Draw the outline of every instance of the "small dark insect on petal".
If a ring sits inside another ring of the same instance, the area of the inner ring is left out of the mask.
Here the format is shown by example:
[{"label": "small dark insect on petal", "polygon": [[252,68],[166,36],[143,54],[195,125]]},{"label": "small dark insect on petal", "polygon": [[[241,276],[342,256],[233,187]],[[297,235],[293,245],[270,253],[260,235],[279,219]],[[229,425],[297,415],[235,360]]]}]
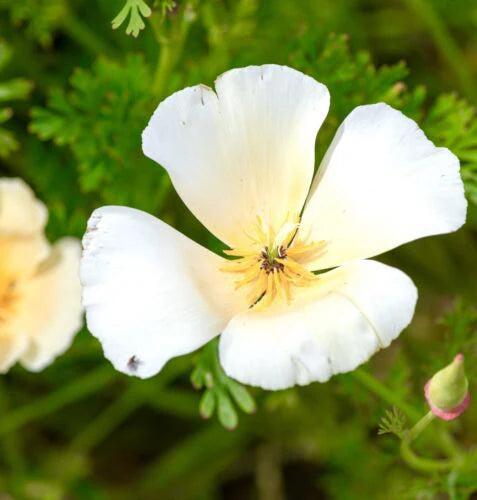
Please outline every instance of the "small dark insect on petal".
[{"label": "small dark insect on petal", "polygon": [[130,371],[135,372],[137,371],[138,367],[141,363],[141,361],[134,355],[130,357],[130,358],[128,361],[127,366]]}]

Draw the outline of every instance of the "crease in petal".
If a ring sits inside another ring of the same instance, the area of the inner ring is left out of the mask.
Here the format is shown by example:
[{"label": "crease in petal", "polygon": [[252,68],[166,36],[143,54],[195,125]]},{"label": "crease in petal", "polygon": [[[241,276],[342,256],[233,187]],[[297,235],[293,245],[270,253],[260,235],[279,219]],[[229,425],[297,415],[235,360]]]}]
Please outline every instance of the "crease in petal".
[{"label": "crease in petal", "polygon": [[135,209],[124,207],[103,207],[92,213],[83,242],[84,248],[80,274],[83,287],[83,301],[86,311],[88,329],[101,341],[105,355],[119,371],[144,378],[155,375],[170,358],[194,351],[220,333],[231,317],[246,306],[239,293],[233,291],[233,281],[219,270],[224,260],[186,237],[155,217]]},{"label": "crease in petal", "polygon": [[457,157],[447,149],[434,146],[415,122],[386,104],[382,103],[358,107],[344,120],[320,166],[304,210],[300,231],[306,231],[312,239],[327,240],[327,252],[309,263],[309,268],[314,270],[331,268],[352,260],[373,257],[407,242],[427,236],[455,231],[465,222],[467,205]]},{"label": "crease in petal", "polygon": [[308,76],[285,66],[265,65],[230,70],[215,81],[216,92],[203,85],[187,88],[172,95],[159,105],[143,133],[143,150],[146,155],[166,168],[179,195],[192,212],[212,233],[234,249],[248,243],[247,233],[259,216],[269,225],[279,228],[288,218],[301,212],[313,175],[315,137],[329,109],[329,94],[326,87]]},{"label": "crease in petal", "polygon": [[314,286],[303,290],[290,305],[275,303],[266,310],[249,310],[235,316],[226,327],[220,339],[219,350],[221,363],[226,373],[240,382],[272,390],[283,389],[297,384],[304,385],[314,381],[325,382],[334,374],[350,371],[366,361],[378,350],[388,346],[411,321],[417,298],[417,290],[408,276],[398,270],[375,261],[364,260],[352,262],[332,271],[322,274]]}]

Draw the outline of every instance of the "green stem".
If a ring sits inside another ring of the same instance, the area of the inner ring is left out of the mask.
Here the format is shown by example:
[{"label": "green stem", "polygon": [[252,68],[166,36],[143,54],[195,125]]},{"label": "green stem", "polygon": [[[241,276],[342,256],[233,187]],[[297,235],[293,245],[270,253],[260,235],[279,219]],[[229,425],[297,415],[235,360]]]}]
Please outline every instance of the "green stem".
[{"label": "green stem", "polygon": [[162,389],[153,393],[146,389],[143,393],[144,398],[147,399],[149,406],[162,413],[168,414],[177,417],[184,418],[197,419],[198,415],[198,409],[200,402],[200,397],[196,394],[191,393],[190,391],[175,388],[172,390]]},{"label": "green stem", "polygon": [[407,464],[414,469],[423,472],[429,473],[449,470],[456,466],[455,461],[444,459],[441,460],[424,458],[417,455],[414,452],[411,448],[411,443],[409,439],[404,439],[401,443],[400,451],[402,457]]},{"label": "green stem", "polygon": [[86,50],[94,55],[104,55],[111,54],[112,50],[109,44],[105,43],[100,37],[78,18],[70,8],[67,13],[63,16],[61,24],[62,30],[73,40]]},{"label": "green stem", "polygon": [[[109,435],[139,407],[147,402],[161,398],[160,389],[189,370],[191,364],[187,360],[182,359],[165,367],[160,376],[153,381],[130,379],[128,387],[121,396],[108,406],[77,435],[71,445],[72,450],[79,451],[85,453],[92,449]],[[167,401],[165,402],[161,399],[162,407],[167,406]],[[195,402],[195,412],[197,407],[197,402]]]},{"label": "green stem", "polygon": [[[3,455],[8,465],[13,476],[20,474],[25,468],[23,457],[21,451],[21,445],[18,434],[14,432],[10,432],[3,437],[2,441]],[[1,414],[7,414],[10,405],[7,390],[5,384],[0,384],[0,410]]]},{"label": "green stem", "polygon": [[372,375],[361,368],[358,369],[350,374],[365,387],[372,392],[379,396],[389,404],[398,408],[411,420],[418,420],[421,414],[410,405],[403,401],[394,392],[389,389]]},{"label": "green stem", "polygon": [[458,444],[454,439],[452,435],[448,433],[445,429],[441,429],[438,435],[439,437],[440,444],[443,450],[454,458],[458,459],[463,456],[463,451]]},{"label": "green stem", "polygon": [[173,68],[175,59],[173,50],[171,46],[171,42],[168,40],[162,42],[160,46],[159,57],[154,77],[152,90],[157,96],[161,97],[168,78]]},{"label": "green stem", "polygon": [[440,18],[433,8],[432,3],[428,0],[406,0],[409,7],[421,21],[428,31],[441,54],[444,61],[454,73],[464,94],[475,102],[477,99],[477,91],[475,86],[473,74],[470,70],[466,59],[447,28],[446,24]]},{"label": "green stem", "polygon": [[435,419],[435,415],[430,411],[416,423],[410,431],[410,437],[409,437],[411,441],[417,438],[426,427]]},{"label": "green stem", "polygon": [[430,411],[417,422],[409,432],[407,436],[402,440],[400,448],[402,458],[413,468],[422,472],[427,472],[444,471],[452,468],[457,464],[452,460],[442,459],[440,460],[425,458],[419,456],[411,449],[411,442],[416,439],[431,422],[435,419],[435,415]]},{"label": "green stem", "polygon": [[190,12],[196,2],[190,1],[184,3],[177,14],[169,33],[166,33],[161,19],[159,13],[153,14],[149,19],[151,25],[156,39],[160,48],[158,61],[154,77],[153,86],[153,91],[158,97],[162,97],[166,87],[167,81],[181,56],[188,32],[193,21],[193,17]]},{"label": "green stem", "polygon": [[[361,368],[353,371],[351,375],[366,388],[381,398],[389,404],[398,408],[411,420],[418,421],[411,431],[414,440],[422,431],[434,418],[427,414],[421,419],[418,411],[410,405],[403,401],[393,392],[372,375]],[[441,450],[457,459],[462,456],[462,451],[449,433],[441,427],[435,435],[435,441]],[[409,463],[410,453],[413,453],[409,446],[405,445],[403,458]]]},{"label": "green stem", "polygon": [[36,419],[41,418],[56,411],[69,404],[100,390],[113,380],[115,376],[115,372],[108,366],[101,366],[101,367],[82,378],[62,388],[55,392],[17,409],[12,411],[0,420],[0,436],[8,433]]},{"label": "green stem", "polygon": [[126,419],[142,402],[137,393],[134,386],[125,392],[101,413],[99,417],[94,420],[79,433],[71,444],[72,449],[80,451],[84,453],[93,448],[106,437]]}]

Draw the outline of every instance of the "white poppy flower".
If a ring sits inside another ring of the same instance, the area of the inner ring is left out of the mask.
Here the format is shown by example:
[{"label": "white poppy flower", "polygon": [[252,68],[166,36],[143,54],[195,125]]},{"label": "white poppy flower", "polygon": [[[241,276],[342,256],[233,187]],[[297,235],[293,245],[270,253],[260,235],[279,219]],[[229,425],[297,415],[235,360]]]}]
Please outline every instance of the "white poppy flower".
[{"label": "white poppy flower", "polygon": [[4,373],[19,360],[25,368],[34,371],[41,370],[69,347],[76,332],[80,329],[82,322],[81,289],[78,274],[81,247],[78,240],[64,237],[51,248],[44,235],[47,213],[46,207],[36,199],[28,186],[19,179],[1,178],[0,183],[0,373]]},{"label": "white poppy flower", "polygon": [[[466,203],[457,158],[445,148],[436,148],[412,120],[384,103],[358,107],[344,120],[323,160],[313,183],[315,137],[329,109],[328,88],[305,75],[287,67],[267,65],[230,70],[215,81],[216,91],[201,85],[178,91],[159,105],[143,134],[143,151],[167,170],[179,195],[197,218],[232,250],[224,252],[239,258],[227,260],[208,251],[149,214],[125,207],[103,207],[93,212],[85,238],[81,274],[89,330],[101,340],[106,356],[118,370],[144,378],[156,374],[171,357],[191,352],[221,333],[219,351],[221,364],[228,375],[244,383],[274,390],[328,379],[334,374],[352,370],[397,337],[412,319],[417,295],[415,285],[402,271],[368,259],[414,239],[457,230],[465,221]],[[312,271],[333,269],[317,275]]]}]

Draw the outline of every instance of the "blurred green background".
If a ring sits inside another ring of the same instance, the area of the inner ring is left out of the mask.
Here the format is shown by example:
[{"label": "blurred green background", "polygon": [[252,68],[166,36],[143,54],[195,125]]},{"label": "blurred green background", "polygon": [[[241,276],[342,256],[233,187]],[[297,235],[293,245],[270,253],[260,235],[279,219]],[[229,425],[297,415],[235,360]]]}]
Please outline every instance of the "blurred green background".
[{"label": "blurred green background", "polygon": [[471,453],[462,470],[439,474],[422,474],[407,466],[400,457],[398,439],[377,434],[380,417],[393,405],[403,410],[411,424],[426,412],[421,387],[434,371],[448,363],[457,352],[464,351],[474,391],[477,372],[477,315],[475,311],[477,266],[477,124],[474,107],[477,97],[477,2],[473,0],[145,0],[153,12],[136,38],[126,35],[127,20],[113,32],[110,22],[124,6],[123,0],[0,0],[0,174],[23,177],[50,208],[48,233],[52,240],[67,234],[81,237],[91,210],[105,204],[123,204],[149,211],[209,248],[219,252],[221,245],[204,230],[178,198],[163,170],[142,155],[140,135],[157,103],[176,89],[202,82],[211,85],[218,74],[232,67],[269,63],[288,64],[329,85],[332,109],[317,139],[317,165],[341,120],[357,105],[385,101],[417,120],[432,140],[453,150],[461,160],[469,204],[468,224],[459,233],[417,241],[383,256],[383,260],[407,271],[421,291],[415,319],[399,340],[355,373],[335,377],[328,383],[272,393],[251,389],[258,410],[252,415],[244,414],[234,402],[220,421],[240,420],[234,431],[225,430],[217,418],[201,419],[198,410],[202,391],[194,389],[189,378],[195,366],[208,366],[213,348],[171,361],[160,375],[143,382],[115,372],[102,355],[99,344],[84,328],[69,351],[39,375],[16,367],[0,379],[0,499],[258,499],[390,499],[477,498],[477,412],[476,404],[456,423],[436,424],[417,444],[424,455],[439,456],[436,437],[445,428]]}]

